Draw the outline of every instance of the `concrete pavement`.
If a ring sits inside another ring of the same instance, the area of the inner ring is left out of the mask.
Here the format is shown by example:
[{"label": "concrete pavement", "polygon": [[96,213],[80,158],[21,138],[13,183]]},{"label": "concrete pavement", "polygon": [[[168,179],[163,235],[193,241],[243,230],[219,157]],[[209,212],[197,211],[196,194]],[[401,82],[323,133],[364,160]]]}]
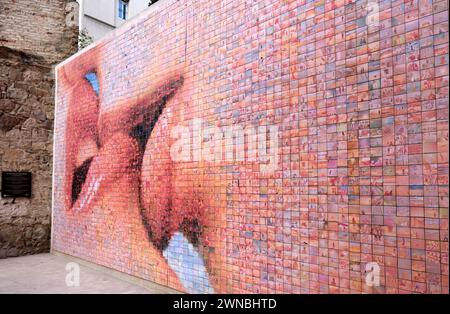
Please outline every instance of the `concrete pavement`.
[{"label": "concrete pavement", "polygon": [[[146,282],[145,286],[121,278],[110,273],[81,264],[78,260],[65,256],[58,256],[50,254],[41,254],[5,259],[0,259],[0,294],[10,293],[39,294],[55,293],[60,294],[107,294],[111,293],[124,294],[144,294],[177,293],[176,291],[153,283]],[[71,262],[76,262],[80,267],[80,286],[71,287],[66,285],[66,278],[69,273],[66,269],[66,265]]]}]

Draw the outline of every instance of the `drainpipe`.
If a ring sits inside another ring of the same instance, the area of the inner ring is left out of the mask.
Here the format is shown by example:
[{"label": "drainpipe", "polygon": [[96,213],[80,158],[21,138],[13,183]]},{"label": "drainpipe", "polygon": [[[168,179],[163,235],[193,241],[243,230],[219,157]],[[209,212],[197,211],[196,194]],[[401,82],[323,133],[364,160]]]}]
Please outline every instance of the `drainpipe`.
[{"label": "drainpipe", "polygon": [[81,32],[84,28],[83,21],[84,23],[84,0],[77,0],[77,1],[79,5],[79,31]]}]

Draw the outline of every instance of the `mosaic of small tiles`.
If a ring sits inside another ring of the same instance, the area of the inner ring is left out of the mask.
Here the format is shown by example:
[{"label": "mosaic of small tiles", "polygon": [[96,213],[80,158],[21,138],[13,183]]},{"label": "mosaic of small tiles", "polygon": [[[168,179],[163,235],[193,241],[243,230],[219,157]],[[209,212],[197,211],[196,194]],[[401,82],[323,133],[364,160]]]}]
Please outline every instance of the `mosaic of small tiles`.
[{"label": "mosaic of small tiles", "polygon": [[53,249],[188,293],[448,293],[449,106],[449,66],[448,0],[383,1],[234,0],[164,0],[114,32],[99,43],[58,66],[55,129]]}]

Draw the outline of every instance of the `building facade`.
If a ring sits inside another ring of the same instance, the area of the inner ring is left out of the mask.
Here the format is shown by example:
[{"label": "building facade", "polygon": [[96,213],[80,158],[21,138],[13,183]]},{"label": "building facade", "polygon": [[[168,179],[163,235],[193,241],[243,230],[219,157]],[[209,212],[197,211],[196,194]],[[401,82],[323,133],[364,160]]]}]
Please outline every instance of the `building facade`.
[{"label": "building facade", "polygon": [[78,0],[80,7],[80,19],[79,23],[81,31],[86,31],[88,35],[92,37],[95,42],[112,30],[122,25],[128,20],[132,18],[156,1],[142,0]]}]

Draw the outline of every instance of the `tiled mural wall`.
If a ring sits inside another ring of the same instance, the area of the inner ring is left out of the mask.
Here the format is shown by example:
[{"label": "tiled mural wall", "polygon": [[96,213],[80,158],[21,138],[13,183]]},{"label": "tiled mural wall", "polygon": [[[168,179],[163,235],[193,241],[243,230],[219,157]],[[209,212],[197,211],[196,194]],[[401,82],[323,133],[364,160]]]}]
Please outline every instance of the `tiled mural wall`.
[{"label": "tiled mural wall", "polygon": [[104,40],[58,67],[55,151],[53,249],[186,292],[197,293],[448,293],[448,117],[449,74],[448,2],[435,0],[390,1],[224,0],[162,0]]}]

